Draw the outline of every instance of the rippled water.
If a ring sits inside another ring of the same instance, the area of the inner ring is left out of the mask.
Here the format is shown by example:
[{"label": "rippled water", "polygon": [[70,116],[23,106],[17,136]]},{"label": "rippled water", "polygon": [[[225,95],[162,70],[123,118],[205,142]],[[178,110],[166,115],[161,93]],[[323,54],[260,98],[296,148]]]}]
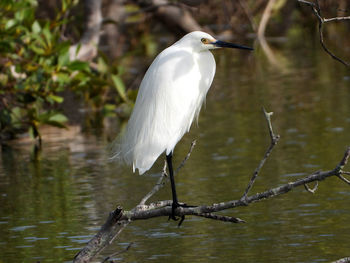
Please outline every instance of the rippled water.
[{"label": "rippled water", "polygon": [[[333,169],[340,160],[346,147],[350,145],[350,73],[323,53],[318,47],[301,49],[287,44],[275,52],[280,66],[272,67],[260,50],[250,55],[236,51],[216,51],[217,75],[199,119],[199,124],[194,126],[177,147],[175,153],[175,162],[179,163],[186,153],[192,140],[197,138],[197,144],[190,159],[176,180],[180,200],[193,204],[203,204],[239,198],[269,143],[269,138],[261,107],[274,112],[273,123],[275,131],[281,135],[281,140],[266,164],[252,191],[257,192],[295,180],[313,171]],[[81,247],[94,235],[106,218],[107,214],[118,205],[131,209],[155,183],[162,164],[161,158],[146,176],[133,175],[130,169],[107,161],[107,146],[118,129],[118,122],[112,121],[102,133],[100,127],[83,128],[73,125],[69,131],[46,130],[42,151],[37,151],[31,141],[25,138],[2,147],[0,169],[0,262],[69,262]],[[103,252],[104,256],[123,249],[133,242],[131,250],[116,257],[115,261],[132,262],[320,262],[327,262],[349,256],[350,214],[350,187],[336,178],[331,178],[320,183],[318,191],[313,195],[300,188],[280,197],[241,208],[224,212],[246,220],[246,224],[230,224],[190,216],[179,229],[175,223],[163,218],[131,223],[112,246]],[[167,184],[152,200],[170,199],[170,188]]]}]

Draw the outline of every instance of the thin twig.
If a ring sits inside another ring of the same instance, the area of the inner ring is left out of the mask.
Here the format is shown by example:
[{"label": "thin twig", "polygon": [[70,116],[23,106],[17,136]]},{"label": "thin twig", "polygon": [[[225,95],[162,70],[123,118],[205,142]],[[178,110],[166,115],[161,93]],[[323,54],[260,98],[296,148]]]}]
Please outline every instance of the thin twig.
[{"label": "thin twig", "polygon": [[193,140],[191,144],[190,148],[187,154],[176,170],[175,173],[176,175],[179,171],[185,164],[189,158],[196,144],[196,140]]},{"label": "thin twig", "polygon": [[199,213],[197,214],[193,214],[193,215],[202,217],[210,219],[222,221],[226,222],[239,223],[245,223],[245,221],[239,218],[227,216],[218,215],[211,213]]},{"label": "thin twig", "polygon": [[318,187],[318,182],[317,180],[315,185],[312,189],[306,184],[304,184],[305,189],[309,192],[313,194],[315,193]]},{"label": "thin twig", "polygon": [[133,242],[131,242],[124,250],[116,252],[105,258],[101,263],[107,262],[108,260],[116,256],[128,251],[133,244]]},{"label": "thin twig", "polygon": [[155,185],[150,192],[143,197],[139,204],[139,206],[145,205],[145,204],[150,197],[154,195],[157,191],[164,186],[165,182],[163,181],[165,177],[167,177],[166,169],[167,167],[166,161],[165,160],[161,176],[160,177]]},{"label": "thin twig", "polygon": [[350,16],[346,16],[348,17],[338,17],[328,18],[324,18],[323,21],[324,23],[329,22],[337,21],[350,20]]},{"label": "thin twig", "polygon": [[334,59],[346,66],[349,67],[350,65],[349,63],[336,56],[335,54],[328,49],[324,42],[323,31],[323,24],[326,22],[346,20],[350,19],[349,17],[340,17],[334,18],[324,19],[321,14],[321,11],[318,0],[316,0],[316,3],[311,2],[303,0],[298,0],[298,2],[305,4],[310,6],[314,14],[317,18],[318,20],[319,36],[319,40],[322,47],[325,51],[327,53]]},{"label": "thin twig", "polygon": [[280,136],[274,134],[271,122],[271,117],[274,113],[272,112],[267,113],[265,109],[263,107],[263,111],[266,119],[269,132],[271,140],[271,142],[268,148],[265,153],[263,158],[260,162],[258,166],[255,170],[245,191],[241,199],[243,201],[245,200],[255,181],[259,173],[273,149],[275,145],[276,145],[280,138]]},{"label": "thin twig", "polygon": [[346,183],[350,185],[350,180],[349,180],[341,175],[337,175],[339,176],[337,177]]},{"label": "thin twig", "polygon": [[[166,181],[163,180],[167,177],[166,168],[167,170],[167,164],[165,160],[163,168],[162,173],[156,184],[150,192],[143,197],[138,206],[144,206],[148,199],[154,195],[157,192],[165,185]],[[196,140],[192,141],[190,148],[187,154],[176,170],[175,173],[176,174],[178,173],[180,169],[184,166],[186,162],[189,158],[196,144]]]},{"label": "thin twig", "polygon": [[124,221],[120,224],[123,225],[119,228],[118,232],[116,232],[114,236],[109,240],[109,244],[113,244],[112,243],[115,239],[126,227],[131,221],[129,220],[125,221],[127,220]]}]

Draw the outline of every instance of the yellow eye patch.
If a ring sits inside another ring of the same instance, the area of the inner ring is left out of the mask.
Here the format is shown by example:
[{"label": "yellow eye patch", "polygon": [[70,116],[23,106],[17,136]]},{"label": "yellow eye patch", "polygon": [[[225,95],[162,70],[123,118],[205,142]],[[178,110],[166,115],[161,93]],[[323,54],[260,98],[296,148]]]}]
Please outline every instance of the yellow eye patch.
[{"label": "yellow eye patch", "polygon": [[201,41],[203,44],[208,44],[211,42],[206,38],[202,38]]}]

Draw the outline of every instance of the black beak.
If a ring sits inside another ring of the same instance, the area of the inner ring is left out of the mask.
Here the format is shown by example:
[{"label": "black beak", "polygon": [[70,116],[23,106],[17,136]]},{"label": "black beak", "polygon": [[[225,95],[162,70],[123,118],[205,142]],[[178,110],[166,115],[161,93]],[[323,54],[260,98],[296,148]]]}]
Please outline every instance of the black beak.
[{"label": "black beak", "polygon": [[235,44],[222,41],[218,40],[212,43],[212,44],[217,47],[232,48],[243,49],[248,50],[252,50],[254,49],[246,46],[244,46]]}]

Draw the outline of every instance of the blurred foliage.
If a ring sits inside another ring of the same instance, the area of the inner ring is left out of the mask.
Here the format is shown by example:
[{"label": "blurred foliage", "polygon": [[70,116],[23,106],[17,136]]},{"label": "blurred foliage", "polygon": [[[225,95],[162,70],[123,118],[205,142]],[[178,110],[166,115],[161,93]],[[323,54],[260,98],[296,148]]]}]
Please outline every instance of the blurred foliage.
[{"label": "blurred foliage", "polygon": [[[129,100],[121,76],[123,69],[116,66],[112,67],[107,64],[107,60],[103,55],[99,55],[97,59],[98,63],[95,70],[91,70],[90,63],[76,60],[70,61],[69,55],[70,41],[65,39],[63,33],[67,20],[67,11],[77,4],[77,0],[63,0],[57,10],[55,18],[48,20],[36,18],[38,4],[37,0],[25,0],[21,1],[3,0],[0,5],[0,139],[13,138],[16,134],[28,131],[33,138],[41,139],[39,126],[43,124],[50,125],[62,128],[66,127],[67,118],[59,109],[64,100],[64,94],[70,92],[83,98],[86,103],[96,109],[102,109],[105,114],[114,114],[116,105],[121,103],[128,104]],[[116,100],[110,104],[106,103],[107,94],[114,91],[120,96],[112,96]]]}]

